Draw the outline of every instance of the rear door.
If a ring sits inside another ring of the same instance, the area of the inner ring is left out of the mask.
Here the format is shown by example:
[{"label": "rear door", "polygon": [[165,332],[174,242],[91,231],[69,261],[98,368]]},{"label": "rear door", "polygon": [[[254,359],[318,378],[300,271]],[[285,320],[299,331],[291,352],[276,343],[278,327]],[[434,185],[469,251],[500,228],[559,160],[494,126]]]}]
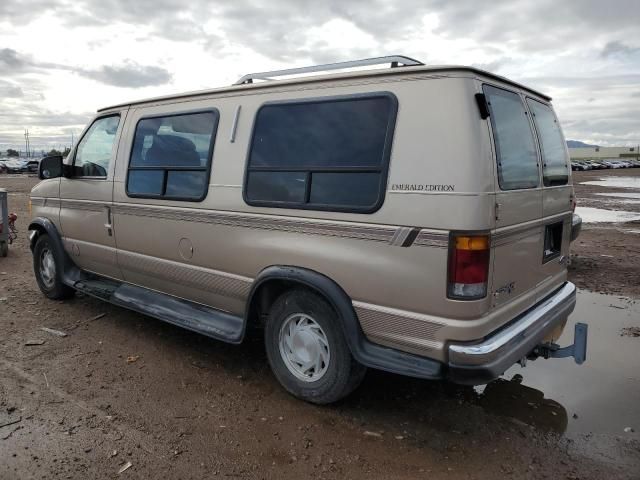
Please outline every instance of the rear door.
[{"label": "rear door", "polygon": [[541,270],[543,235],[541,221],[543,210],[543,192],[541,184],[539,158],[532,124],[523,99],[519,93],[484,84],[483,89],[489,110],[489,116],[495,156],[497,177],[496,194],[496,229],[492,232],[493,276],[493,306],[501,305],[527,294],[531,297],[529,303],[533,303],[536,298],[536,288],[543,278]]},{"label": "rear door", "polygon": [[556,116],[551,106],[531,98],[527,98],[527,103],[534,125],[541,155],[543,181],[542,202],[543,208],[544,246],[542,258],[542,278],[539,287],[539,296],[543,295],[565,281],[567,276],[567,263],[569,256],[572,208],[572,187],[570,181],[570,170],[569,157],[566,143]]}]

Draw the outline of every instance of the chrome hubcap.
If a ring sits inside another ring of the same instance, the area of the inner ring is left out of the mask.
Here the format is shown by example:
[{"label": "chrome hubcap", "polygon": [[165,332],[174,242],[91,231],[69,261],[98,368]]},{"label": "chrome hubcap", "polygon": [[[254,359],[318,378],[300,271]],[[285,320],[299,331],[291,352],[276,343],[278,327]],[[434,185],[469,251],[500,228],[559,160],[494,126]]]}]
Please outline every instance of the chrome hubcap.
[{"label": "chrome hubcap", "polygon": [[289,370],[296,378],[306,382],[314,382],[320,379],[326,373],[330,359],[330,352],[328,340],[325,333],[317,322],[308,315],[297,313],[291,315],[284,321],[279,334],[279,348],[282,359]]},{"label": "chrome hubcap", "polygon": [[41,252],[40,259],[40,276],[44,284],[48,288],[53,287],[55,280],[56,272],[55,261],[51,250],[45,249]]}]

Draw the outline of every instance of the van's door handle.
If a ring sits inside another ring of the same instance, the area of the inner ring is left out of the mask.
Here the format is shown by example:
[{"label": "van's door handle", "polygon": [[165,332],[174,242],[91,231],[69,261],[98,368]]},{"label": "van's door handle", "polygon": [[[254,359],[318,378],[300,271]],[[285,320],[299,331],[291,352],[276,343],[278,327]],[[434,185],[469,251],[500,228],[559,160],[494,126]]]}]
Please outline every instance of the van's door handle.
[{"label": "van's door handle", "polygon": [[106,222],[103,226],[107,229],[107,233],[111,238],[112,234],[113,236],[112,227],[111,208],[107,206],[105,206],[106,212]]}]

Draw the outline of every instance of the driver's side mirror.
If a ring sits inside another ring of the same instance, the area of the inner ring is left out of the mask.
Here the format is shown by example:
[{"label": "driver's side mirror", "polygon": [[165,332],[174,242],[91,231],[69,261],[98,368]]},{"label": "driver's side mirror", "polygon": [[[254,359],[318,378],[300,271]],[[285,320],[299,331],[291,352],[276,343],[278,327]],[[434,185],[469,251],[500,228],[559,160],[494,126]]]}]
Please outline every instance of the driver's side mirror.
[{"label": "driver's side mirror", "polygon": [[38,171],[38,175],[41,180],[54,178],[58,178],[63,176],[63,171],[64,167],[63,162],[63,157],[60,155],[54,155],[52,156],[48,156],[43,158],[40,162]]}]

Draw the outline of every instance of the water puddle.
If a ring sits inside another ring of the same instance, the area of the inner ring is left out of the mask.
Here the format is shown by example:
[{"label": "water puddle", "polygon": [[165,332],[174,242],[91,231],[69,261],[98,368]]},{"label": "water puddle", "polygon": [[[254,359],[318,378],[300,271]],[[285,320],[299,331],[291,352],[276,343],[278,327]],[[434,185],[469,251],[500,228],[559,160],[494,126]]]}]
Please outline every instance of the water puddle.
[{"label": "water puddle", "polygon": [[596,195],[603,196],[620,198],[627,199],[640,199],[640,193],[631,192],[627,193],[623,193],[596,193]]},{"label": "water puddle", "polygon": [[608,210],[589,207],[582,207],[578,206],[576,209],[576,213],[581,217],[584,223],[619,223],[635,221],[640,221],[640,213],[636,212],[621,211],[615,210]]},{"label": "water puddle", "polygon": [[586,363],[578,365],[571,359],[540,359],[529,363],[525,369],[517,365],[506,372],[502,379],[475,389],[480,394],[479,403],[485,410],[498,415],[507,416],[529,425],[567,435],[574,438],[585,434],[605,434],[640,439],[640,338],[624,333],[640,329],[640,302],[608,295],[579,291],[576,309],[569,319],[563,334],[558,342],[562,347],[572,343],[575,323],[579,321],[589,324],[589,333]]},{"label": "water puddle", "polygon": [[619,188],[640,188],[640,177],[616,177],[613,176],[609,177],[604,177],[597,180],[582,182],[580,184],[587,185],[593,185],[606,187]]}]

